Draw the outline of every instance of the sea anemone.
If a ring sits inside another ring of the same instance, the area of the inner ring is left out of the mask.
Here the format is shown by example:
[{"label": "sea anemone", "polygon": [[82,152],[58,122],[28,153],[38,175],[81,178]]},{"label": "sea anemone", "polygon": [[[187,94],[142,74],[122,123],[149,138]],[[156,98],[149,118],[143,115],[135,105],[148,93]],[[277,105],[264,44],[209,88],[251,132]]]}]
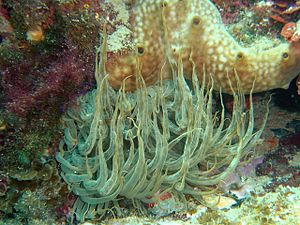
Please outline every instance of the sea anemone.
[{"label": "sea anemone", "polygon": [[[80,222],[97,215],[102,216],[114,207],[118,215],[122,214],[119,204],[120,199],[127,199],[133,201],[133,205],[140,209],[144,208],[142,203],[156,202],[151,196],[157,196],[158,191],[162,194],[169,193],[179,201],[186,202],[186,195],[192,196],[201,203],[208,205],[203,198],[204,195],[215,193],[218,184],[234,171],[239,162],[253,151],[266,123],[268,108],[265,115],[263,124],[254,132],[254,112],[252,102],[252,91],[250,95],[250,107],[246,112],[244,95],[240,87],[236,92],[232,89],[234,101],[232,114],[230,118],[226,117],[221,93],[221,106],[219,111],[213,112],[213,88],[214,84],[211,76],[204,74],[203,80],[199,81],[195,67],[190,81],[185,80],[182,60],[168,62],[172,69],[172,80],[160,80],[157,84],[147,88],[140,73],[136,76],[138,88],[135,92],[125,93],[125,81],[120,90],[116,91],[109,84],[105,70],[106,48],[106,42],[104,37],[104,43],[98,52],[95,75],[97,83],[97,88],[78,99],[78,105],[67,112],[64,118],[65,126],[65,134],[56,157],[61,166],[61,175],[73,192],[78,197],[73,207],[73,213]],[[238,85],[238,75],[235,79]],[[140,71],[139,63],[136,68]]]}]

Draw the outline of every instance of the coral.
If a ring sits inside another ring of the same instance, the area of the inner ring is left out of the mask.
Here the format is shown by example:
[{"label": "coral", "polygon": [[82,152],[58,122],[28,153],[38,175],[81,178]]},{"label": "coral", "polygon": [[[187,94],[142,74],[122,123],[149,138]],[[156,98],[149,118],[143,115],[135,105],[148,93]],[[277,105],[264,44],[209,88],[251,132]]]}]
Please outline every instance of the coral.
[{"label": "coral", "polygon": [[203,79],[204,87],[200,87],[196,73],[192,74],[190,87],[183,78],[184,71],[182,61],[173,64],[172,81],[163,81],[158,85],[147,88],[139,70],[136,82],[140,85],[136,92],[125,94],[124,86],[116,93],[109,84],[105,72],[105,61],[106,45],[102,44],[99,63],[97,59],[96,73],[97,89],[78,99],[79,107],[71,108],[67,113],[64,119],[66,125],[65,134],[56,157],[61,166],[62,176],[78,197],[73,207],[77,220],[82,221],[88,218],[92,218],[97,214],[102,217],[110,207],[114,207],[118,215],[122,213],[117,201],[122,198],[133,200],[135,206],[142,208],[141,202],[147,203],[156,202],[155,199],[160,197],[154,194],[161,190],[161,196],[167,192],[174,198],[185,202],[185,195],[190,195],[199,201],[205,204],[202,196],[214,192],[217,184],[232,172],[241,160],[254,148],[266,121],[266,117],[261,128],[254,132],[254,122],[252,101],[250,96],[250,107],[248,113],[244,109],[245,100],[242,90],[234,94],[234,108],[230,122],[225,124],[224,105],[219,113],[212,113],[212,93],[214,82],[204,74]]},{"label": "coral", "polygon": [[[208,73],[212,75],[215,82],[215,89],[227,93],[232,93],[228,79],[234,80],[236,71],[244,92],[249,93],[255,80],[254,92],[259,92],[276,88],[287,88],[291,80],[297,76],[300,70],[300,65],[296,62],[300,59],[299,42],[290,44],[284,43],[266,50],[259,48],[245,48],[235,41],[225,28],[217,8],[208,0],[163,1],[157,0],[155,1],[143,1],[132,9],[134,20],[131,25],[133,30],[132,45],[128,52],[121,51],[109,56],[106,66],[110,84],[117,90],[125,80],[126,91],[136,90],[135,77],[139,69],[135,66],[138,60],[141,64],[142,75],[147,85],[155,84],[159,79],[161,70],[164,79],[169,79],[171,69],[167,59],[171,58],[175,63],[178,59],[182,59],[185,71],[187,77],[191,76],[192,67],[191,58],[195,63],[200,82],[203,71],[203,64]],[[236,84],[232,85],[236,88]]]}]

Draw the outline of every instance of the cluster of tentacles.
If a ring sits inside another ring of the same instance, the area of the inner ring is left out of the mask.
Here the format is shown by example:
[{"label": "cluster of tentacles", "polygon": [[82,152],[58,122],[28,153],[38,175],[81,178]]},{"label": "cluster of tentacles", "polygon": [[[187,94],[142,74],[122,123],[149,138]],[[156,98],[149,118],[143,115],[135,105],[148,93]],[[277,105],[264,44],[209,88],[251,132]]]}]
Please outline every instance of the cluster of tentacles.
[{"label": "cluster of tentacles", "polygon": [[[122,199],[132,200],[135,206],[142,207],[142,203],[155,202],[150,196],[158,196],[154,193],[170,193],[180,201],[184,201],[187,194],[204,203],[202,196],[213,193],[218,183],[231,173],[236,167],[242,158],[252,151],[262,132],[264,125],[255,132],[254,127],[254,115],[251,94],[250,98],[250,110],[244,110],[245,98],[241,90],[234,92],[234,108],[230,119],[226,118],[222,100],[220,112],[213,112],[213,82],[210,76],[203,76],[203,80],[199,82],[195,67],[191,81],[185,81],[182,61],[171,64],[173,80],[165,81],[161,80],[158,84],[150,87],[145,86],[141,74],[136,75],[139,87],[134,93],[126,93],[123,86],[118,92],[111,88],[105,75],[105,51],[104,46],[100,52],[100,61],[96,60],[96,71],[97,89],[78,99],[79,107],[70,108],[64,119],[66,125],[64,138],[61,143],[57,158],[61,166],[61,174],[71,189],[78,197],[74,205],[74,213],[79,221],[99,215],[104,215],[106,211],[112,208],[116,209],[117,213],[121,213],[118,201]],[[266,121],[267,111],[264,122]]]}]

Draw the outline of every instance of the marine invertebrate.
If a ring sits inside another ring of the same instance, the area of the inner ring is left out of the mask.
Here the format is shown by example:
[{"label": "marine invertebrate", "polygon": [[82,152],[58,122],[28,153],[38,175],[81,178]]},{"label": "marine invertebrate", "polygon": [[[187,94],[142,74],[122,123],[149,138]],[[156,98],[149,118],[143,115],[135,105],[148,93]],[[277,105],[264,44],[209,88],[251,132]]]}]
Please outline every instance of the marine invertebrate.
[{"label": "marine invertebrate", "polygon": [[298,23],[291,22],[286,24],[285,25],[281,30],[281,34],[287,41],[292,42],[299,42],[300,38],[300,20],[296,22]]},{"label": "marine invertebrate", "polygon": [[[240,80],[241,86],[246,93],[250,92],[254,80],[257,80],[253,92],[259,92],[276,88],[287,88],[291,80],[298,75],[300,68],[298,61],[300,59],[299,42],[290,44],[286,43],[282,43],[276,47],[266,50],[259,50],[256,48],[245,48],[239,45],[226,30],[222,22],[220,14],[214,5],[208,0],[185,0],[167,1],[158,0],[154,1],[140,1],[133,8],[133,20],[132,27],[133,35],[132,39],[133,45],[128,51],[110,55],[109,59],[106,66],[109,77],[110,84],[115,88],[120,88],[124,79],[126,90],[131,91],[136,89],[135,76],[138,72],[136,67],[137,59],[141,65],[142,75],[147,85],[151,85],[159,80],[160,70],[169,58],[175,61],[179,58],[182,58],[186,77],[191,76],[192,66],[189,60],[190,56],[195,62],[200,81],[202,80],[203,68],[204,63],[208,74],[212,74],[215,82],[215,88],[218,90],[221,86],[223,92],[230,93],[231,89],[227,77],[234,78],[236,71]],[[165,79],[169,78],[169,72],[170,68],[166,64],[163,75]],[[237,84],[233,84],[235,89]]]},{"label": "marine invertebrate", "polygon": [[300,1],[294,0],[284,1],[280,0],[276,0],[273,2],[271,2],[271,7],[272,5],[270,18],[280,23],[286,24],[287,23],[291,21],[292,21],[293,18],[297,18],[299,15],[300,5]]},{"label": "marine invertebrate", "polygon": [[172,80],[163,81],[163,68],[161,72],[160,84],[150,87],[146,87],[142,74],[142,65],[137,61],[136,66],[139,72],[136,77],[138,88],[134,93],[126,93],[126,80],[118,92],[114,91],[108,82],[109,78],[105,71],[105,63],[106,41],[104,36],[100,60],[96,59],[96,71],[97,89],[78,99],[78,106],[70,109],[64,119],[66,127],[65,134],[56,157],[61,166],[61,174],[69,187],[78,197],[74,205],[75,218],[81,221],[87,218],[92,218],[97,214],[101,216],[110,208],[115,208],[117,213],[122,214],[117,201],[122,198],[133,200],[135,206],[142,208],[141,202],[148,203],[156,202],[148,196],[156,196],[159,191],[162,195],[168,193],[184,202],[186,193],[205,204],[202,195],[214,193],[217,184],[234,170],[242,158],[249,154],[253,149],[262,132],[266,119],[260,128],[255,133],[253,108],[250,94],[250,107],[248,111],[244,111],[245,99],[239,85],[236,93],[232,87],[234,95],[234,107],[230,122],[225,122],[224,108],[223,103],[220,112],[212,113],[212,93],[214,86],[213,78],[206,74],[203,68],[202,83],[201,88],[193,58],[189,58],[193,66],[190,86],[184,79],[184,65],[180,58],[176,63],[170,59]]},{"label": "marine invertebrate", "polygon": [[32,30],[27,31],[26,36],[27,36],[27,40],[31,41],[32,42],[39,42],[44,40],[44,37],[45,39],[43,28],[42,30],[41,26],[38,26],[34,29],[30,29]]}]

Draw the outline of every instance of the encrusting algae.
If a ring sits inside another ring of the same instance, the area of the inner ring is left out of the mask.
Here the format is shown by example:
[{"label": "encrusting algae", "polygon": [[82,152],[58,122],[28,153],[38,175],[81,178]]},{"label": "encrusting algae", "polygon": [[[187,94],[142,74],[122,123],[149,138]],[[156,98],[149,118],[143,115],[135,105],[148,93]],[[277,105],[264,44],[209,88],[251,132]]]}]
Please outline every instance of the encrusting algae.
[{"label": "encrusting algae", "polygon": [[[144,204],[155,202],[159,197],[157,193],[161,195],[168,193],[179,201],[186,202],[186,194],[204,204],[210,206],[202,196],[215,193],[218,184],[234,171],[239,162],[253,152],[267,120],[267,108],[261,128],[254,128],[254,114],[251,93],[287,85],[300,69],[295,63],[300,56],[297,51],[297,46],[285,44],[258,54],[245,48],[240,47],[227,32],[221,22],[220,16],[213,4],[206,0],[184,1],[138,1],[134,9],[135,19],[135,48],[130,52],[111,55],[107,60],[106,31],[102,38],[102,47],[97,52],[95,76],[98,88],[77,99],[79,107],[72,107],[63,118],[66,126],[65,134],[56,157],[61,166],[61,174],[72,192],[78,196],[73,208],[73,213],[79,221],[105,216],[107,211],[122,215],[120,200],[130,200],[137,209],[143,211]],[[226,117],[221,92],[233,94],[233,109],[230,119]],[[213,108],[213,90],[220,91],[221,110],[215,112]],[[250,103],[249,109],[245,109],[245,93],[249,93]]]},{"label": "encrusting algae", "polygon": [[[245,48],[238,44],[228,32],[222,22],[220,14],[215,6],[208,0],[151,0],[149,1],[138,1],[133,9],[133,22],[132,26],[133,34],[132,40],[134,44],[132,50],[124,51],[112,55],[109,59],[106,66],[110,84],[115,88],[120,88],[124,79],[126,84],[126,90],[131,91],[136,89],[135,76],[137,72],[136,64],[138,59],[141,66],[141,72],[146,84],[151,85],[159,80],[160,71],[166,61],[182,59],[186,77],[190,77],[193,66],[188,58],[192,57],[200,80],[203,73],[203,63],[207,73],[213,75],[216,91],[221,87],[224,93],[232,93],[227,77],[234,79],[236,70],[244,92],[249,93],[252,87],[253,82],[256,78],[256,84],[253,91],[258,92],[278,88],[287,88],[291,80],[300,73],[300,64],[296,62],[300,61],[300,41],[291,43],[283,43],[276,47],[265,50],[259,50],[255,48]],[[163,75],[165,79],[170,78],[170,68],[165,65]]]}]

